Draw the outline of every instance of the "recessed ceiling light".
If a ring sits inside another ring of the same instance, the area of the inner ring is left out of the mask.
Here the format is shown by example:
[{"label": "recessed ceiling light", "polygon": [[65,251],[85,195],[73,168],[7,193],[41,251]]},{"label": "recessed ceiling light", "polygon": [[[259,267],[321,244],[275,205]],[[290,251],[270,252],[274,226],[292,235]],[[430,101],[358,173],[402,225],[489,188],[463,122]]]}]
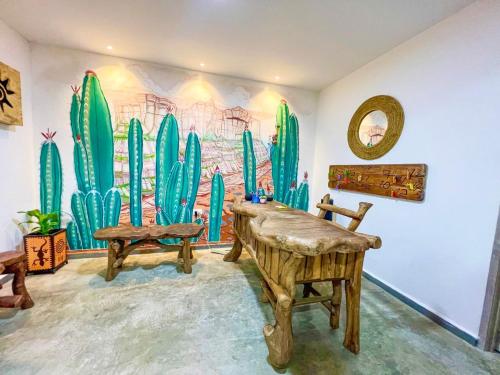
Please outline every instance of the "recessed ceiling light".
[{"label": "recessed ceiling light", "polygon": [[109,44],[106,48],[108,49],[106,50],[111,50],[114,48],[110,45]]},{"label": "recessed ceiling light", "polygon": [[204,62],[200,62],[199,66],[200,64],[200,67],[204,67],[205,65],[205,63]]},{"label": "recessed ceiling light", "polygon": [[277,81],[281,80],[280,79],[280,76],[277,75],[273,78]]}]

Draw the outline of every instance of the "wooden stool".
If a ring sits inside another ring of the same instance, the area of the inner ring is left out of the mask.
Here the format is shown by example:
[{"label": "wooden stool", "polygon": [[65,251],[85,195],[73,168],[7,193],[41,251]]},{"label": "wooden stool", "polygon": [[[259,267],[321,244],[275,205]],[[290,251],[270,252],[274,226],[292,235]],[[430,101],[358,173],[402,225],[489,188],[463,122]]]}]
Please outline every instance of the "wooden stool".
[{"label": "wooden stool", "polygon": [[17,251],[0,252],[0,274],[6,274],[13,273],[14,275],[12,286],[13,296],[8,296],[0,297],[0,307],[9,308],[18,308],[25,309],[33,307],[34,304],[25,286],[25,261],[26,257],[25,252]]}]

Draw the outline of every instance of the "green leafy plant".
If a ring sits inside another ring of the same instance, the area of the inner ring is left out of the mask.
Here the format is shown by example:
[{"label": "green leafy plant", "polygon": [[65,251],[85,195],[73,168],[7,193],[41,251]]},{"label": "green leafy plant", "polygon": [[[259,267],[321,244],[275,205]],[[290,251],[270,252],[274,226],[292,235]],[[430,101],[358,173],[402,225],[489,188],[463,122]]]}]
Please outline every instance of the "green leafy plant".
[{"label": "green leafy plant", "polygon": [[24,213],[29,219],[19,224],[23,225],[29,230],[31,224],[35,225],[31,228],[30,234],[36,234],[47,235],[55,229],[59,229],[59,216],[57,212],[52,212],[44,214],[38,209],[33,209],[35,210],[23,211],[17,213]]}]

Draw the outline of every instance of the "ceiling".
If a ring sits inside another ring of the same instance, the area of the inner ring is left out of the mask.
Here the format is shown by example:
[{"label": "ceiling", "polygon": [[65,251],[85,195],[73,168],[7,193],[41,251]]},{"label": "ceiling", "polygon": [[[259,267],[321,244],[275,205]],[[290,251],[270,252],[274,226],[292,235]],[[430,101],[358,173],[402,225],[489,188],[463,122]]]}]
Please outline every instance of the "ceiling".
[{"label": "ceiling", "polygon": [[198,70],[309,89],[318,90],[341,78],[401,43],[470,4],[474,0],[104,0],[82,0],[78,1],[58,0],[0,0],[0,18],[30,41],[55,45]]}]

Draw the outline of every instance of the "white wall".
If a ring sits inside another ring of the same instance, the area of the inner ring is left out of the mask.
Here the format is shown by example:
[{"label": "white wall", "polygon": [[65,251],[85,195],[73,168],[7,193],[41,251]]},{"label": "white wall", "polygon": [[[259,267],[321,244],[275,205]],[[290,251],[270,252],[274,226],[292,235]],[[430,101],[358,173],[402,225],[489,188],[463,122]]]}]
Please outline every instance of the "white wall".
[{"label": "white wall", "polygon": [[[39,131],[49,128],[58,132],[55,139],[61,153],[63,172],[63,210],[69,211],[70,197],[76,186],[73,163],[73,145],[69,120],[69,113],[72,93],[70,85],[80,85],[87,69],[95,70],[100,80],[101,85],[111,107],[114,101],[125,95],[129,96],[147,92],[175,100],[177,104],[192,100],[193,96],[207,94],[206,101],[212,101],[225,108],[240,106],[251,111],[266,124],[270,125],[274,129],[276,109],[281,98],[286,98],[292,111],[296,113],[300,123],[300,143],[299,182],[304,171],[308,171],[311,179],[313,164],[315,113],[318,94],[311,91],[229,77],[220,76],[109,56],[38,44],[32,44],[33,88],[33,108],[35,119],[35,128]],[[197,86],[198,81],[203,82],[203,86]]]},{"label": "white wall", "polygon": [[[330,191],[338,205],[355,208],[360,200],[374,203],[359,231],[380,236],[383,241],[383,248],[367,253],[365,270],[476,337],[478,332],[500,196],[500,47],[500,1],[481,1],[470,6],[394,49],[321,92],[318,106],[313,201],[318,201],[327,191],[327,174],[329,164],[427,163],[428,171],[426,196],[422,204],[345,192]],[[378,94],[392,95],[401,102],[405,112],[405,126],[400,140],[390,152],[378,160],[366,161],[356,158],[347,145],[347,129],[352,115],[364,100]]]},{"label": "white wall", "polygon": [[31,72],[30,46],[26,40],[0,20],[0,61],[12,67],[20,72],[21,80],[22,104],[24,125],[22,127],[16,126],[6,126],[0,125],[0,240],[0,251],[14,250],[18,246],[22,246],[22,235],[14,220],[22,218],[17,211],[35,208],[35,199],[38,187],[38,169],[35,165],[35,149],[33,141],[32,101],[31,88],[32,79]]}]

